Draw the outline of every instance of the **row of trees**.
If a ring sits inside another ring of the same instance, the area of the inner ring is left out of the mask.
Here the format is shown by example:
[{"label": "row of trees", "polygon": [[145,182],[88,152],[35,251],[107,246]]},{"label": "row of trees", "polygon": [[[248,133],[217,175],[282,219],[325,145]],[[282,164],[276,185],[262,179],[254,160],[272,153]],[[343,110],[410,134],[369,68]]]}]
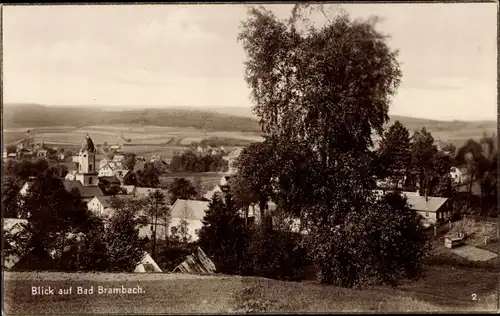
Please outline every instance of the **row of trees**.
[{"label": "row of trees", "polygon": [[186,151],[179,154],[174,155],[170,163],[170,170],[173,172],[224,172],[228,170],[228,163],[222,158],[223,156],[222,154],[210,155],[204,155],[198,154],[192,151]]},{"label": "row of trees", "polygon": [[[479,141],[469,140],[457,150],[453,145],[448,145],[443,148],[438,148],[432,135],[423,127],[421,131],[417,131],[410,137],[409,130],[397,121],[384,133],[376,153],[378,164],[378,178],[387,178],[393,183],[402,184],[404,190],[413,190],[418,189],[421,195],[438,196],[450,198],[457,198],[458,191],[463,187],[461,183],[453,183],[450,172],[452,166],[466,170],[463,180],[467,188],[468,200],[467,209],[468,213],[484,214],[496,209],[496,199],[497,141],[496,136],[483,135]],[[479,184],[480,190],[479,205],[473,207],[472,203],[473,199],[472,187],[474,183]]]}]

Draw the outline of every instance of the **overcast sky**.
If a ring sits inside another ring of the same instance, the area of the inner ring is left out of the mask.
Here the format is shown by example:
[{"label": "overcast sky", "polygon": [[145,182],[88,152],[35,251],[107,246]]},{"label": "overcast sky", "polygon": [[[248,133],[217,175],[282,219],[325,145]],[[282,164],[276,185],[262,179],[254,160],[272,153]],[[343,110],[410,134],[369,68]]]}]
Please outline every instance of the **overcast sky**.
[{"label": "overcast sky", "polygon": [[[243,78],[245,54],[241,44],[236,41],[240,23],[246,16],[246,8],[242,5],[219,5],[89,6],[3,6],[3,66],[4,102],[25,102],[52,105],[142,105],[150,107],[180,106],[209,107],[237,106],[250,108],[249,90]],[[402,65],[403,76],[402,83],[390,109],[390,114],[437,119],[455,120],[497,119],[497,22],[497,8],[495,4],[348,4],[340,6],[354,17],[381,16],[384,20],[377,28],[391,36],[390,46],[400,50],[399,59]],[[281,17],[289,16],[291,5],[265,5]]]}]

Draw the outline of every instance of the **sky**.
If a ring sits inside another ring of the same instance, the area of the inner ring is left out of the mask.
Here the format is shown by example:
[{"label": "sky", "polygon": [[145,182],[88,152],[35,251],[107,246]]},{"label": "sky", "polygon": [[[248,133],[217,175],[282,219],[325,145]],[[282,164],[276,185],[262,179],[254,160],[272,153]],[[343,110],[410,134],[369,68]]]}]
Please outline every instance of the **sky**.
[{"label": "sky", "polygon": [[[49,105],[82,106],[134,106],[155,107],[186,106],[202,108],[233,107],[248,109],[252,106],[249,89],[244,79],[245,51],[237,39],[240,23],[247,17],[245,5],[123,5],[7,6],[3,6],[3,95],[5,103],[33,103]],[[340,7],[354,18],[367,18],[375,14],[383,19],[377,27],[379,31],[391,36],[388,41],[391,48],[398,49],[403,76],[401,84],[390,107],[389,114],[444,120],[497,120],[497,3],[379,4],[346,4],[334,5],[329,9],[336,10]],[[285,18],[289,16],[292,5],[264,5],[279,17]]]}]

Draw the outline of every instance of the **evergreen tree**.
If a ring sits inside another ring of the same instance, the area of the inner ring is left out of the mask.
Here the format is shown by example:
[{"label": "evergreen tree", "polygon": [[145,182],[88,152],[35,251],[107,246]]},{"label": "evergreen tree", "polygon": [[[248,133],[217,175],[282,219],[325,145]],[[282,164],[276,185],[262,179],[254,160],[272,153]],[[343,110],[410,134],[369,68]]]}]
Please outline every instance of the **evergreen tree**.
[{"label": "evergreen tree", "polygon": [[418,180],[419,191],[421,195],[430,194],[430,185],[432,180],[433,158],[437,153],[438,151],[431,133],[424,128],[420,129],[422,130],[414,133],[411,144],[413,177]]},{"label": "evergreen tree", "polygon": [[397,120],[384,134],[377,152],[381,169],[381,173],[382,177],[389,177],[394,182],[398,184],[402,184],[403,180],[410,168],[411,161],[410,136],[408,129]]},{"label": "evergreen tree", "polygon": [[224,273],[238,273],[243,256],[243,252],[245,248],[245,228],[242,219],[238,214],[233,200],[231,194],[227,194],[225,202],[215,195],[211,201],[203,221],[204,226],[199,230],[199,243],[201,247],[214,261],[218,271]]},{"label": "evergreen tree", "polygon": [[196,197],[198,193],[195,188],[190,181],[183,178],[175,178],[171,184],[169,185],[170,199],[171,204],[173,205],[177,199],[191,199]]},{"label": "evergreen tree", "polygon": [[[26,253],[34,247],[38,247],[48,252],[53,254],[56,259],[56,268],[61,268],[63,264],[63,256],[69,246],[73,243],[75,238],[81,233],[85,234],[91,227],[91,215],[77,190],[70,192],[66,191],[60,179],[49,172],[46,172],[34,180],[23,201],[20,211],[28,219],[28,223],[24,225],[24,229],[18,235],[13,237],[18,239],[18,251],[21,255]],[[18,236],[22,234],[25,236]]]},{"label": "evergreen tree", "polygon": [[110,202],[111,207],[114,211],[110,218],[106,228],[106,242],[108,265],[109,271],[118,271],[131,272],[136,266],[142,258],[144,254],[144,250],[139,235],[139,231],[140,219],[139,214],[142,204],[129,199],[125,200],[121,198],[113,197]]}]

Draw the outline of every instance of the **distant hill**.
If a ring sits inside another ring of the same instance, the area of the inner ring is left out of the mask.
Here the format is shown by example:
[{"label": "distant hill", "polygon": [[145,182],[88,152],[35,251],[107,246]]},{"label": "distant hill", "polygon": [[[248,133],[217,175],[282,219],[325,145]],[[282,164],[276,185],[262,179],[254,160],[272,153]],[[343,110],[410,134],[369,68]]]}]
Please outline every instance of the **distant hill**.
[{"label": "distant hill", "polygon": [[212,131],[227,131],[256,132],[260,131],[257,121],[249,117],[244,117],[194,109],[171,108],[159,109],[138,109],[122,110],[91,107],[57,107],[34,104],[3,104],[3,118],[4,128],[44,127],[49,126],[81,126],[107,124],[137,124],[157,126],[190,127]]},{"label": "distant hill", "polygon": [[[212,107],[208,110],[183,107],[173,108],[119,109],[111,107],[58,107],[35,104],[4,104],[3,111],[3,118],[4,128],[13,128],[59,126],[81,126],[107,124],[138,124],[156,126],[189,127],[211,131],[261,132],[256,119],[252,113],[250,107]],[[400,116],[391,116],[388,126],[398,120],[412,132],[425,127],[439,138],[448,138],[461,139],[469,137],[473,138],[485,131],[497,131],[497,121],[442,121]]]}]

